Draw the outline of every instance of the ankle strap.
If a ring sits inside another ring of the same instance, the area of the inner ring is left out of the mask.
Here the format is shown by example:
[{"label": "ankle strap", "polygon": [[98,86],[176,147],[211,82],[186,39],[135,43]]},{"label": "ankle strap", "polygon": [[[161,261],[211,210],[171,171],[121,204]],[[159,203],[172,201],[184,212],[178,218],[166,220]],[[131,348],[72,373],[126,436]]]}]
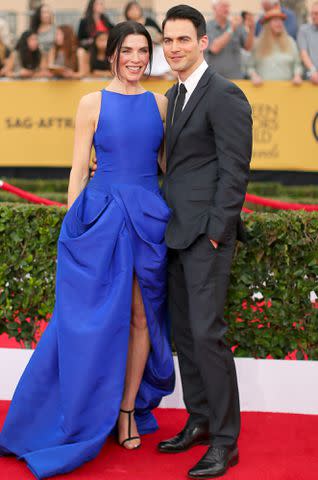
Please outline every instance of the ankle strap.
[{"label": "ankle strap", "polygon": [[120,409],[120,413],[121,412],[128,414],[131,414],[135,412],[135,409],[129,410]]}]

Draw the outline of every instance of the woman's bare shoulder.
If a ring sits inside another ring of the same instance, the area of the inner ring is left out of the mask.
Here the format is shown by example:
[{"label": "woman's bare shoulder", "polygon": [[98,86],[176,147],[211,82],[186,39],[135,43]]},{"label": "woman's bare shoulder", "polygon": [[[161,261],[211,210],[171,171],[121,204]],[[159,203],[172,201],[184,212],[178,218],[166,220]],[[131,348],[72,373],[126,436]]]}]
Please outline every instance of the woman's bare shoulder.
[{"label": "woman's bare shoulder", "polygon": [[81,107],[86,108],[95,108],[100,104],[101,98],[101,92],[99,91],[95,91],[97,92],[91,92],[81,97],[79,104]]},{"label": "woman's bare shoulder", "polygon": [[101,104],[101,92],[99,91],[95,91],[97,92],[92,92],[85,95],[81,97],[81,98],[78,105],[78,114],[80,115],[84,115],[92,119],[94,119],[98,116]]}]

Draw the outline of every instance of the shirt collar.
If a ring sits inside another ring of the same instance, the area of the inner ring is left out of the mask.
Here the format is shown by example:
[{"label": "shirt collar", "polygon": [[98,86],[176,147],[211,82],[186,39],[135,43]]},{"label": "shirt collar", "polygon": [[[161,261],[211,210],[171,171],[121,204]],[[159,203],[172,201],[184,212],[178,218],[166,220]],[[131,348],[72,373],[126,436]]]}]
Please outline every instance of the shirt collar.
[{"label": "shirt collar", "polygon": [[180,78],[179,79],[179,84],[180,86],[180,82],[184,84],[187,91],[187,95],[191,95],[195,89],[204,73],[208,67],[207,61],[203,60],[203,61],[191,75],[183,82],[181,82]]}]

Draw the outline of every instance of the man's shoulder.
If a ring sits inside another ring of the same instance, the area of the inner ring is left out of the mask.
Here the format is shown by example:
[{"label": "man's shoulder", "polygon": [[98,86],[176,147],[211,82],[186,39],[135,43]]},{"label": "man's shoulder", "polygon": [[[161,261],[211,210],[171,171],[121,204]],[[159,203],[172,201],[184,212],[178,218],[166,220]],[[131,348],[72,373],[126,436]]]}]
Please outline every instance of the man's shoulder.
[{"label": "man's shoulder", "polygon": [[177,84],[175,83],[166,91],[165,96],[169,99],[171,95],[173,90],[176,86]]},{"label": "man's shoulder", "polygon": [[241,88],[236,84],[230,80],[225,78],[221,74],[215,73],[211,78],[208,91],[211,99],[214,99],[221,102],[230,99],[233,95],[238,98],[239,96],[243,100],[248,101],[246,96]]},{"label": "man's shoulder", "polygon": [[299,28],[299,32],[304,33],[309,33],[311,30],[312,25],[308,23],[304,23],[306,24],[302,24]]},{"label": "man's shoulder", "polygon": [[223,91],[225,91],[232,88],[238,88],[232,81],[224,77],[215,71],[214,73],[211,77],[210,82],[210,90],[214,90],[217,89]]},{"label": "man's shoulder", "polygon": [[216,26],[217,24],[216,20],[214,19],[209,20],[206,24],[208,26],[206,27],[211,26]]},{"label": "man's shoulder", "polygon": [[286,15],[291,18],[291,17],[296,18],[296,15],[294,11],[286,7],[282,6],[281,9],[282,12]]},{"label": "man's shoulder", "polygon": [[216,21],[217,20],[211,19],[213,20],[208,21],[206,25],[206,28],[207,34],[217,33],[218,31],[218,25]]}]

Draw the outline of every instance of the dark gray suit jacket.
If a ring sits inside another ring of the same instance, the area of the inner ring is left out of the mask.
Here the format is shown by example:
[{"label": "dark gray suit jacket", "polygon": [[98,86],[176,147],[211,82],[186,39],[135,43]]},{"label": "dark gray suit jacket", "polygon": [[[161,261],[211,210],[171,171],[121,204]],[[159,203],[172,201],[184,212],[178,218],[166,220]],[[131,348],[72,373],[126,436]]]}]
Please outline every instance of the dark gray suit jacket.
[{"label": "dark gray suit jacket", "polygon": [[178,85],[173,86],[167,93],[168,100],[167,129],[167,171],[163,185],[163,194],[172,212],[166,231],[166,242],[169,248],[180,249],[186,248],[203,232],[216,241],[225,243],[236,234],[239,240],[244,240],[244,228],[241,221],[240,214],[247,188],[252,147],[252,125],[251,108],[243,92],[234,84],[218,75],[210,66],[203,75],[181,114],[173,126],[170,124]]}]

